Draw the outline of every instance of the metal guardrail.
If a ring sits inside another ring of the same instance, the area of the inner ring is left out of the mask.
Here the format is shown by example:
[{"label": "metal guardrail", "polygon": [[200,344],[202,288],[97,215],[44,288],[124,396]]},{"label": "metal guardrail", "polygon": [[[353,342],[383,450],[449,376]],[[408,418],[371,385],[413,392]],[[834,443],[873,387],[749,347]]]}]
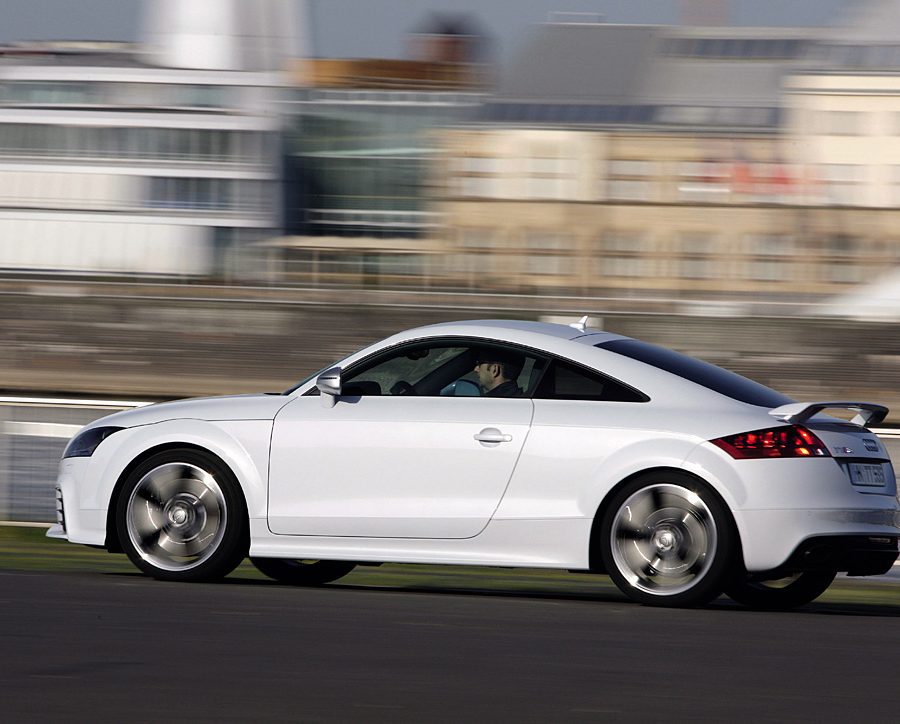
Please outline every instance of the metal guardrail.
[{"label": "metal guardrail", "polygon": [[[55,484],[59,461],[68,440],[85,424],[115,411],[137,408],[153,403],[145,401],[99,400],[83,399],[13,397],[0,397],[0,521],[47,523],[55,520]],[[895,463],[895,469],[900,475],[900,428],[871,428],[885,443]]]},{"label": "metal guardrail", "polygon": [[59,461],[68,440],[85,424],[116,411],[144,406],[151,403],[140,401],[96,400],[82,399],[15,397],[0,397],[0,520],[23,522],[49,522],[55,520],[55,506],[54,489]]}]

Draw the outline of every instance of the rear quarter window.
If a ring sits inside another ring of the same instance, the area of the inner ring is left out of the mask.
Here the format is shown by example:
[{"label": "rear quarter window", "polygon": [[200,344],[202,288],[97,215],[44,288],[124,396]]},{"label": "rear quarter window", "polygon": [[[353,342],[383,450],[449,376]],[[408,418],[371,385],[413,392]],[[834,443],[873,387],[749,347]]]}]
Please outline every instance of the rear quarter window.
[{"label": "rear quarter window", "polygon": [[640,392],[606,376],[590,370],[555,359],[544,375],[534,395],[535,399],[580,400],[614,402],[645,402],[649,399]]},{"label": "rear quarter window", "polygon": [[738,401],[753,405],[772,408],[793,402],[792,399],[772,389],[738,374],[704,361],[655,345],[632,339],[619,339],[597,344],[595,346],[647,364],[675,375]]}]

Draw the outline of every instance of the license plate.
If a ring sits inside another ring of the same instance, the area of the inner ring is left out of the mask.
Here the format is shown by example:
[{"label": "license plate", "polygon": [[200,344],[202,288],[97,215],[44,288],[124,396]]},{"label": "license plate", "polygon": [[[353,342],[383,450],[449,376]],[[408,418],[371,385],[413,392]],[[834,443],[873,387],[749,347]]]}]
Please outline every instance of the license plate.
[{"label": "license plate", "polygon": [[849,466],[851,480],[854,485],[873,486],[881,487],[885,486],[886,478],[883,464],[865,464],[851,463]]}]

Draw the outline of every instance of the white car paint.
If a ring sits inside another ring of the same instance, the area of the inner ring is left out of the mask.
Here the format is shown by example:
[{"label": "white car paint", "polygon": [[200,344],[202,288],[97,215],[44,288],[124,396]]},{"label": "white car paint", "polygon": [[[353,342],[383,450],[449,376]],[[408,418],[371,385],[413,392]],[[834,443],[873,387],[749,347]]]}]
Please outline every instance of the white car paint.
[{"label": "white car paint", "polygon": [[[647,394],[648,402],[435,397],[343,397],[333,406],[323,404],[312,377],[287,395],[248,395],[164,403],[108,416],[86,427],[126,427],[103,441],[91,457],[63,459],[59,475],[67,526],[52,533],[76,543],[106,544],[108,513],[123,472],[146,450],[167,444],[189,444],[212,452],[233,471],[248,506],[251,557],[533,566],[585,569],[591,565],[591,537],[599,510],[616,485],[643,471],[664,468],[687,472],[706,482],[721,497],[733,517],[747,571],[767,571],[781,565],[807,538],[829,535],[876,535],[896,538],[900,532],[896,484],[892,479],[878,489],[852,485],[841,458],[736,460],[708,441],[715,438],[780,425],[767,408],[743,403],[662,370],[592,345],[621,337],[564,326],[524,322],[491,321],[442,324],[403,332],[351,355],[337,364],[344,370],[376,353],[412,341],[445,337],[495,340],[544,351],[598,370]],[[887,459],[883,445],[872,451],[859,448],[860,436],[876,437],[820,413],[805,423],[832,449],[853,449],[852,459]],[[485,444],[474,437],[490,428],[510,437],[507,441]]]},{"label": "white car paint", "polygon": [[[326,409],[316,397],[299,397],[283,408],[275,420],[272,442],[269,495],[271,531],[278,534],[404,538],[474,538],[487,526],[505,491],[529,431],[533,410],[532,400],[448,397],[435,406],[435,398],[396,397],[361,397]],[[475,436],[491,428],[510,439],[496,443],[475,441]]]}]

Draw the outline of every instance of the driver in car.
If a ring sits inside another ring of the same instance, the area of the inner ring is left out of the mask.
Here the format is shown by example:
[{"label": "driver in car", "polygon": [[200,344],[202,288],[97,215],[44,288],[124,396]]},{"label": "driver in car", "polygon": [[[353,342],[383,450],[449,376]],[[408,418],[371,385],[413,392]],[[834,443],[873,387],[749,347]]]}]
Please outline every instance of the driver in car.
[{"label": "driver in car", "polygon": [[522,397],[524,393],[517,383],[517,379],[524,365],[524,358],[516,354],[489,350],[478,356],[474,369],[485,397]]}]

